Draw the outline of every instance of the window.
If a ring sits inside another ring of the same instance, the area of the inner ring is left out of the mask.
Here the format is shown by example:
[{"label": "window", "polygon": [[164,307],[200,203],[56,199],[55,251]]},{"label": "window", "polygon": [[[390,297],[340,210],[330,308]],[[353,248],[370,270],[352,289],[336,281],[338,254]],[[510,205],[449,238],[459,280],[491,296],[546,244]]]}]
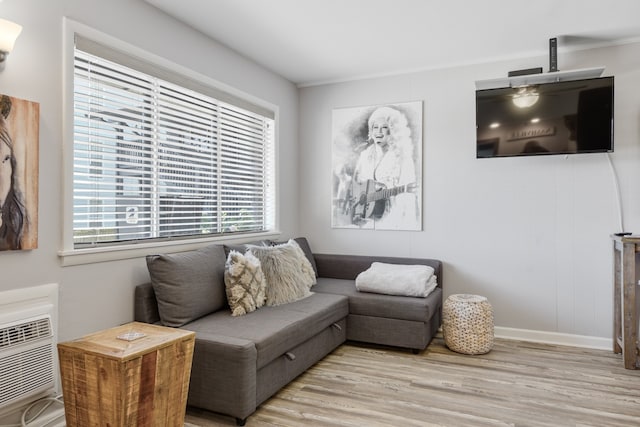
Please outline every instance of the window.
[{"label": "window", "polygon": [[196,82],[183,83],[187,80],[168,71],[140,61],[85,39],[76,37],[74,61],[73,178],[73,248],[130,243],[134,241],[199,237],[233,233],[263,232],[273,230],[275,221],[274,156],[274,113],[259,106],[254,106]]}]

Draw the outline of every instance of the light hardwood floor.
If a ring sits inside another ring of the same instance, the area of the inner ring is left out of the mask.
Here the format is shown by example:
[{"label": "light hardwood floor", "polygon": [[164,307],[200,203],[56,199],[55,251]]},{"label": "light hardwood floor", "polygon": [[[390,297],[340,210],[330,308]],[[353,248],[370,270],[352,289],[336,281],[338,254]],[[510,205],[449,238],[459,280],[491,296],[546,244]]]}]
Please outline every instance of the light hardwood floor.
[{"label": "light hardwood floor", "polygon": [[[620,356],[612,352],[498,339],[491,353],[475,356],[457,354],[447,349],[441,337],[437,337],[425,351],[417,355],[405,350],[348,343],[341,346],[263,404],[247,421],[247,426],[431,426],[640,426],[640,370],[625,370]],[[235,425],[234,419],[189,408],[186,421],[197,426],[205,427]]]}]

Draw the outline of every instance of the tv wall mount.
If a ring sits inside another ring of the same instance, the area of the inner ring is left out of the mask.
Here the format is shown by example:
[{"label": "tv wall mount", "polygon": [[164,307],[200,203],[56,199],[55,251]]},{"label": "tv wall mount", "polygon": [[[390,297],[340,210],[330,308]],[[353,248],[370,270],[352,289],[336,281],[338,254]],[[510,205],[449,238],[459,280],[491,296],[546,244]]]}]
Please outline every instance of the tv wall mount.
[{"label": "tv wall mount", "polygon": [[533,74],[518,76],[485,80],[475,81],[476,89],[480,90],[510,87],[515,87],[533,85],[547,83],[576,80],[600,77],[604,71],[605,67],[591,68],[561,71],[550,73]]},{"label": "tv wall mount", "polygon": [[508,73],[508,77],[476,81],[476,90],[526,86],[547,83],[576,80],[600,77],[604,71],[605,67],[599,67],[562,71],[558,71],[557,64],[557,38],[553,38],[549,40],[549,72],[542,74],[542,67],[533,68],[511,71]]}]

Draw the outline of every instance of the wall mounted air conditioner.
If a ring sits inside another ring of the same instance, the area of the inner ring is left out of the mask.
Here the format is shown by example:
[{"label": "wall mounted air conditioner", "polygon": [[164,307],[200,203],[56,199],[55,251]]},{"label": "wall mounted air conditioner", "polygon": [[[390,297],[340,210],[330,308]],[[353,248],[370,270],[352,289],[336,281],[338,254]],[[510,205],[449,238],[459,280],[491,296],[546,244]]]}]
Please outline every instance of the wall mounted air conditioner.
[{"label": "wall mounted air conditioner", "polygon": [[27,401],[44,392],[51,391],[55,386],[55,364],[54,355],[55,347],[51,311],[52,305],[44,305],[41,310],[43,313],[30,317],[22,317],[20,312],[15,313],[15,319],[0,324],[0,412],[19,403]]}]

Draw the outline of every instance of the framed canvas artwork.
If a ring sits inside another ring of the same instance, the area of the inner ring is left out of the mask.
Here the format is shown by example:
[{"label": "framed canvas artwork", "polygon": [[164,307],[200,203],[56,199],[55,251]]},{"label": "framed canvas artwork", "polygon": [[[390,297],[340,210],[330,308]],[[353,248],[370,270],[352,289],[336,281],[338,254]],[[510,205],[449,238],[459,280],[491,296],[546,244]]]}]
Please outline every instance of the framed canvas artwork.
[{"label": "framed canvas artwork", "polygon": [[414,102],[347,108],[334,109],[332,116],[332,227],[377,230],[422,230],[422,101]]},{"label": "framed canvas artwork", "polygon": [[0,235],[0,250],[25,250],[37,248],[38,236],[38,178],[39,156],[39,104],[37,103],[0,94]]}]

